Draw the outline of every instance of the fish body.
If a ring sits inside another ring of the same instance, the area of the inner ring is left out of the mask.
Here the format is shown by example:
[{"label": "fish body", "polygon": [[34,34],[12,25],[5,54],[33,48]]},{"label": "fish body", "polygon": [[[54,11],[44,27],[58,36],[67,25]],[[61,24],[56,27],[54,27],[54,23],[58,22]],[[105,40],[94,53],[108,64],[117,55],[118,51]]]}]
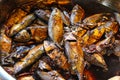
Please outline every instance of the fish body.
[{"label": "fish body", "polygon": [[48,24],[48,34],[51,39],[56,43],[60,43],[62,40],[64,31],[63,26],[63,22],[61,14],[61,11],[59,9],[55,8],[54,8],[50,16]]}]

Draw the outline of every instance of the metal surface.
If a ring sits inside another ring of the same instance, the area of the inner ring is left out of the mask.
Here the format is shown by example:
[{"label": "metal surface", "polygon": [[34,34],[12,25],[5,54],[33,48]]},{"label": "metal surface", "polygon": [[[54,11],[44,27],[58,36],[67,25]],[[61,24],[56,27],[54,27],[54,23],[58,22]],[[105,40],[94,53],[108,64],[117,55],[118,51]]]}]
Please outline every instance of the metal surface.
[{"label": "metal surface", "polygon": [[14,78],[10,75],[0,66],[0,79],[5,80],[17,80]]},{"label": "metal surface", "polygon": [[120,12],[120,0],[92,0],[99,3],[112,9],[118,12]]}]

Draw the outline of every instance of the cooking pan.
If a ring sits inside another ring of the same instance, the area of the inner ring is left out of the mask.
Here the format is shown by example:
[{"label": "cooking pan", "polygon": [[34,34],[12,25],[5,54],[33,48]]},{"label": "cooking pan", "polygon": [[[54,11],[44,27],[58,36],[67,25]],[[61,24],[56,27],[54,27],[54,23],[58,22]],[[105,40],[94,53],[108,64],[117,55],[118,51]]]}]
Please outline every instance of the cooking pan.
[{"label": "cooking pan", "polygon": [[[110,70],[106,71],[102,71],[104,70],[100,68],[92,65],[89,69],[92,73],[94,76],[96,80],[106,80],[116,75],[120,75],[120,62],[118,58],[119,57],[113,56],[115,55],[111,55],[109,56],[105,56],[105,60],[108,66],[108,69]],[[0,28],[2,27],[2,23],[3,25],[4,23],[7,19],[7,18],[11,12],[11,11],[17,7],[19,7],[27,3],[30,3],[31,1],[35,3],[38,0],[0,0]],[[102,5],[98,3],[93,1],[94,0],[73,0],[72,3],[73,5],[77,3],[78,4],[82,6],[85,11],[86,15],[85,13],[85,16],[89,16],[96,13],[106,12],[110,12],[111,13],[116,12],[116,10],[111,9]],[[13,80],[16,79],[12,77],[4,71],[4,70],[0,65],[0,79],[7,80]]]}]

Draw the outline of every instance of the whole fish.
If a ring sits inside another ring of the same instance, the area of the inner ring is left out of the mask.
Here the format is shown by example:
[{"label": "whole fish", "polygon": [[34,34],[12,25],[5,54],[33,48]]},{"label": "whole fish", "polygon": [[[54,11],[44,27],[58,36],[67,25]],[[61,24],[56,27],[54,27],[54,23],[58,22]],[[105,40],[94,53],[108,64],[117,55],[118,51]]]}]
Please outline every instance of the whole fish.
[{"label": "whole fish", "polygon": [[34,11],[35,15],[39,16],[37,17],[39,18],[47,23],[49,19],[51,12],[48,10],[39,9]]},{"label": "whole fish", "polygon": [[106,70],[108,70],[107,65],[103,57],[100,53],[92,53],[94,54],[85,53],[85,59],[91,64],[104,68]]},{"label": "whole fish", "polygon": [[63,51],[59,51],[61,50],[52,42],[48,41],[44,41],[44,47],[47,54],[54,62],[55,60],[55,63],[59,66],[61,66],[59,67],[65,70],[69,70],[69,65],[66,57],[65,56]]},{"label": "whole fish", "polygon": [[43,46],[43,44],[40,44],[30,50],[27,55],[15,64],[14,67],[15,72],[14,73],[16,74],[23,70],[24,69],[32,64],[39,58],[40,58],[41,55],[45,52]]},{"label": "whole fish", "polygon": [[56,43],[60,43],[62,40],[64,31],[63,26],[63,22],[61,14],[61,11],[59,9],[55,8],[54,8],[50,16],[48,24],[48,34],[51,39]]},{"label": "whole fish", "polygon": [[107,34],[104,36],[108,37],[112,35],[113,35],[118,32],[118,26],[116,22],[110,21],[106,21],[105,23],[100,26],[97,27],[90,31],[86,31],[88,32],[82,37],[81,43],[84,43],[84,45],[89,45],[94,43],[100,39],[103,35],[105,33]]},{"label": "whole fish", "polygon": [[12,45],[12,39],[6,36],[6,34],[2,33],[1,32],[0,39],[0,49],[2,53],[9,53],[11,51]]},{"label": "whole fish", "polygon": [[13,10],[13,11],[10,15],[6,23],[5,22],[5,26],[8,30],[10,28],[17,23],[24,17],[27,15],[27,12],[26,12],[19,8],[20,9],[17,9]]},{"label": "whole fish", "polygon": [[22,30],[16,34],[13,38],[14,41],[21,42],[27,42],[31,40],[34,40],[36,42],[41,42],[45,39],[47,38],[48,34],[47,35],[48,29],[48,27],[44,25],[45,26],[41,25],[41,22],[40,24],[38,20],[37,19],[37,23],[34,23],[28,27]]},{"label": "whole fish", "polygon": [[26,16],[20,21],[16,24],[11,27],[9,34],[10,37],[14,36],[14,35],[20,31],[25,28],[29,25],[30,25],[30,24],[34,19],[35,21],[35,17],[36,18],[34,14],[30,14]]},{"label": "whole fish", "polygon": [[71,24],[73,25],[79,22],[81,22],[81,21],[83,18],[85,14],[85,13],[81,6],[77,5],[75,5],[72,10],[71,14],[70,19]]},{"label": "whole fish", "polygon": [[66,54],[68,58],[68,62],[71,64],[71,68],[72,72],[76,73],[78,77],[79,80],[82,80],[83,76],[84,66],[85,68],[84,55],[81,47],[77,42],[73,42],[67,41],[65,43],[65,48]]}]

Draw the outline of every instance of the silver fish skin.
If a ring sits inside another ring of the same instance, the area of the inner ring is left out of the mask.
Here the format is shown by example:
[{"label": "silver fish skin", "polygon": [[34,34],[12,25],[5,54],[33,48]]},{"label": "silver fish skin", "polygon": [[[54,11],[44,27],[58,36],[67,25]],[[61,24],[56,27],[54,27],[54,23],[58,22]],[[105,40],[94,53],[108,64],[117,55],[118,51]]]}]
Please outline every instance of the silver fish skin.
[{"label": "silver fish skin", "polygon": [[62,74],[60,74],[56,71],[54,70],[52,70],[48,72],[41,71],[37,71],[37,73],[42,80],[66,80],[60,75]]},{"label": "silver fish skin", "polygon": [[32,64],[45,52],[44,49],[43,44],[40,44],[30,50],[27,55],[15,64],[14,67],[15,72],[14,73],[16,74],[23,70],[24,69]]},{"label": "silver fish skin", "polygon": [[21,20],[21,21],[11,27],[9,34],[10,37],[14,36],[14,35],[20,31],[25,28],[29,25],[30,25],[31,22],[35,20],[35,18],[36,18],[34,14],[30,14],[26,16]]},{"label": "silver fish skin", "polygon": [[63,37],[64,30],[63,27],[63,22],[61,12],[59,9],[55,8],[54,8],[50,16],[48,24],[48,31],[49,37],[54,41],[52,42],[59,43],[62,41]]},{"label": "silver fish skin", "polygon": [[77,5],[75,5],[72,10],[71,14],[70,19],[71,24],[73,25],[79,22],[81,22],[81,21],[83,18],[85,14],[85,12],[82,8],[81,6]]}]

